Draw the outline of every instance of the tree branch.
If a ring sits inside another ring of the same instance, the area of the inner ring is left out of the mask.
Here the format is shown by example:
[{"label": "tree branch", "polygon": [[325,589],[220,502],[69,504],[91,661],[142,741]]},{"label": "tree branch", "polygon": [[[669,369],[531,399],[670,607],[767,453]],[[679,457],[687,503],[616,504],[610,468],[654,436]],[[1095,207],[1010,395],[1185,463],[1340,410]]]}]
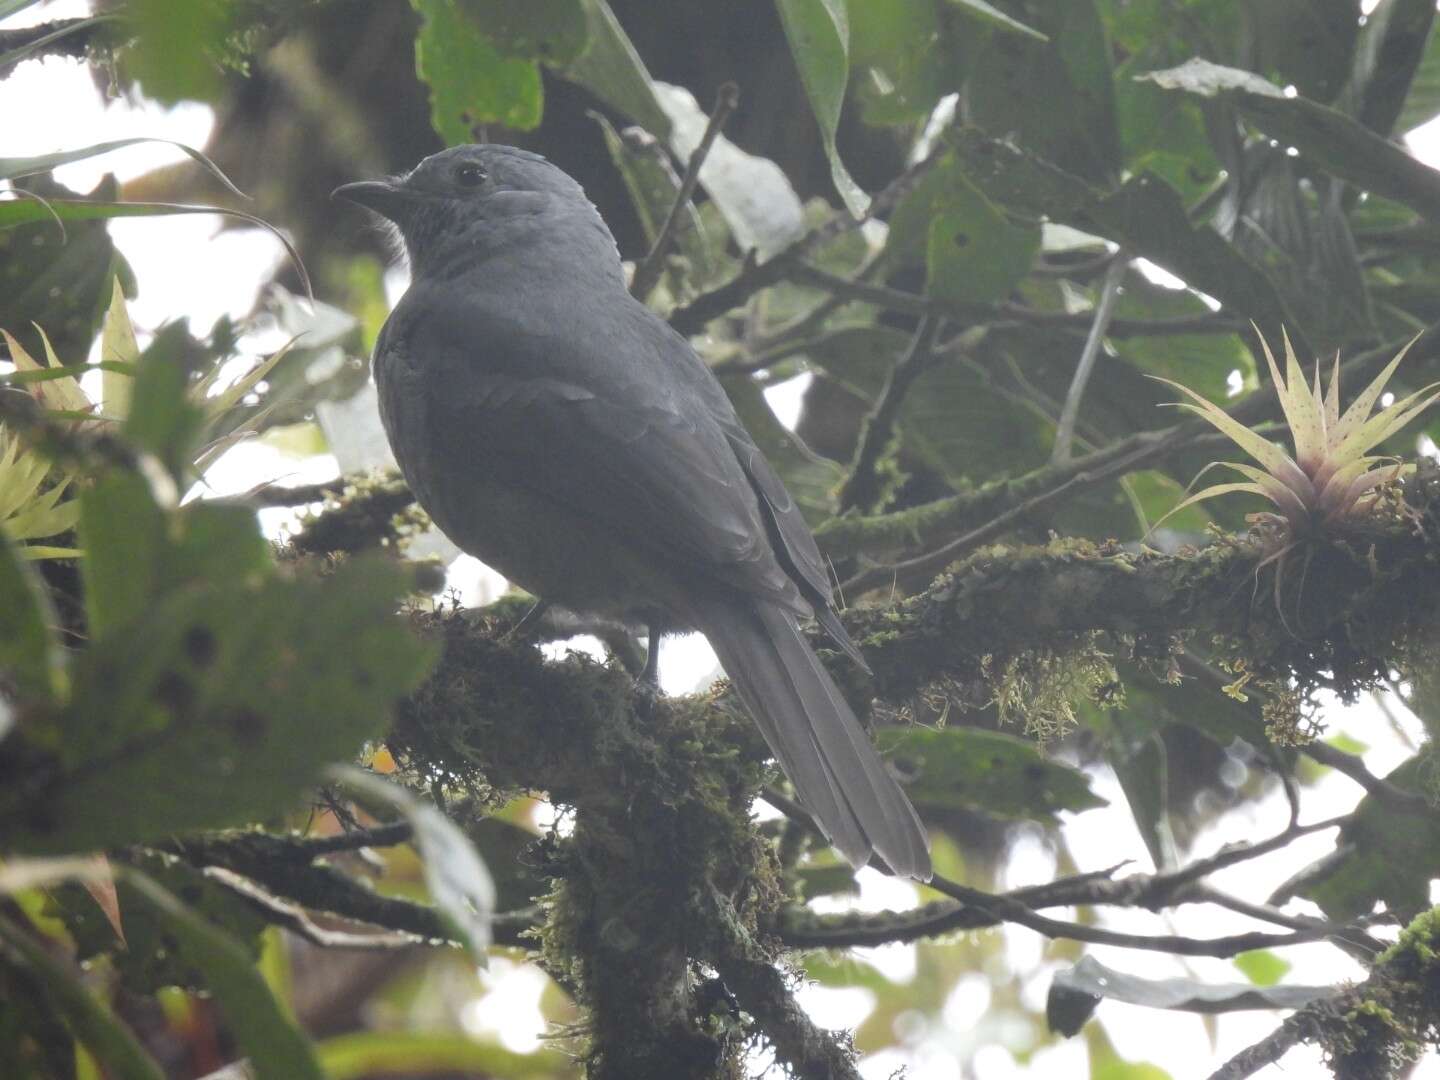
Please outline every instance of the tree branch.
[{"label": "tree branch", "polygon": [[997,920],[1016,923],[1049,937],[1127,948],[1160,951],[1180,955],[1228,958],[1253,949],[1269,949],[1324,940],[1335,932],[1328,924],[1283,934],[1252,932],[1216,938],[1202,939],[1176,935],[1146,935],[1126,933],[1043,916],[1026,903],[1006,896],[990,894],[938,877],[930,883],[932,887],[964,903],[991,913]]},{"label": "tree branch", "polygon": [[114,20],[110,16],[86,16],[59,20],[32,26],[0,31],[0,56],[18,53],[17,57],[8,64],[0,65],[0,80],[6,78],[18,63],[47,56],[62,56],[74,58],[84,58],[97,38],[107,33],[106,24]]},{"label": "tree branch", "polygon": [[1075,427],[1084,393],[1095,367],[1103,341],[1109,330],[1122,281],[1129,267],[1129,259],[1121,254],[1108,267],[1101,289],[1100,301],[1095,308],[1083,347],[1058,420],[1051,460],[1052,464],[1062,464],[1070,459],[1075,433]]},{"label": "tree branch", "polygon": [[700,332],[708,322],[743,304],[757,292],[786,278],[794,267],[831,242],[892,208],[912,190],[934,165],[940,155],[932,154],[901,174],[873,199],[865,217],[858,219],[844,210],[839,211],[762,264],[748,261],[744,269],[728,282],[696,298],[670,315],[670,323],[680,334],[689,335]]},{"label": "tree branch", "polygon": [[778,1059],[801,1080],[861,1080],[851,1052],[830,1033],[818,1028],[798,1005],[772,959],[746,929],[728,900],[712,890],[709,905],[708,928],[714,936],[712,963],[726,985],[771,1043]]},{"label": "tree branch", "polygon": [[[304,838],[284,838],[262,833],[249,832],[223,836],[191,837],[163,847],[200,869],[218,868],[254,883],[273,896],[320,911],[410,935],[426,941],[457,944],[447,923],[433,907],[397,898],[383,896],[333,867],[308,861],[320,852]],[[534,912],[497,917],[492,927],[495,943],[524,947],[529,944],[523,934],[535,925]]]},{"label": "tree branch", "polygon": [[715,104],[700,142],[690,157],[674,201],[654,242],[644,259],[636,269],[631,286],[631,294],[643,301],[653,289],[662,272],[664,259],[683,213],[698,183],[701,169],[724,125],[738,105],[739,93],[737,85],[727,81],[719,89]]},{"label": "tree branch", "polygon": [[892,446],[899,412],[907,393],[918,377],[933,363],[935,356],[934,344],[941,327],[941,319],[924,316],[915,330],[908,348],[891,369],[874,408],[863,420],[853,465],[837,497],[841,513],[853,508],[875,509],[881,501],[883,488],[879,467],[882,459]]},{"label": "tree branch", "polygon": [[[1303,835],[1338,827],[1349,818],[1345,816],[1290,828],[1264,841],[1230,845],[1175,872],[1114,878],[1120,866],[1072,876],[998,895],[999,902],[1018,902],[1033,910],[1051,907],[1096,906],[1142,907],[1153,911],[1187,901],[1222,903],[1222,898],[1204,892],[1199,880],[1220,869],[1271,853]],[[1007,921],[989,907],[959,902],[933,902],[912,911],[823,915],[804,908],[785,908],[774,916],[769,927],[789,946],[797,948],[838,948],[912,941],[957,931],[985,928]],[[1286,920],[1282,924],[1298,930],[1326,929],[1327,934],[1339,934],[1350,929],[1311,919],[1302,923],[1272,909],[1246,912],[1257,918],[1273,922],[1272,913]],[[803,810],[767,789],[764,797],[801,824],[815,828]]]},{"label": "tree branch", "polygon": [[1365,767],[1362,758],[1317,740],[1303,747],[1301,751],[1318,763],[1332,768],[1356,782],[1378,801],[1393,809],[1406,812],[1431,812],[1433,807],[1429,799],[1419,793],[1407,791],[1372,773]]},{"label": "tree branch", "polygon": [[1401,934],[1399,941],[1379,957],[1369,977],[1362,984],[1304,1006],[1263,1039],[1238,1053],[1210,1075],[1209,1080],[1243,1080],[1267,1065],[1277,1062],[1293,1047],[1303,1042],[1317,1042],[1326,1050],[1327,1062],[1336,1076],[1350,1080],[1392,1080],[1417,1058],[1423,1045],[1440,1037],[1440,1024],[1434,1004],[1440,989],[1440,908],[1419,915]]},{"label": "tree branch", "polygon": [[[1139,432],[1065,464],[1049,464],[1017,478],[992,481],[976,490],[896,512],[869,517],[849,516],[834,518],[816,530],[817,542],[834,559],[930,548],[928,554],[869,570],[858,583],[864,587],[880,587],[896,581],[922,582],[967,552],[1007,531],[1027,515],[1059,505],[1083,491],[1134,470],[1148,468],[1171,453],[1191,446],[1214,430],[1198,418],[1166,429]],[[1272,417],[1279,407],[1272,387],[1268,385],[1248,395],[1229,411],[1232,417],[1250,427]],[[1363,381],[1394,357],[1397,347],[1384,346],[1355,357],[1342,366],[1343,379]],[[1440,350],[1439,324],[1424,333],[1408,354],[1415,360],[1433,358]],[[852,592],[856,583],[845,585]]]}]

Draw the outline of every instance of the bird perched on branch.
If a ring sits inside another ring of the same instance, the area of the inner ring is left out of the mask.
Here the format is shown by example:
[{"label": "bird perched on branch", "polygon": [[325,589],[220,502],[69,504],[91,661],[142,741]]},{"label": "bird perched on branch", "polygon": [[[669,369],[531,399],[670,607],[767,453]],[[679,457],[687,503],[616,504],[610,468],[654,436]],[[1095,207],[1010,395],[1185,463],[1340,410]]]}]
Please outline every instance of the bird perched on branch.
[{"label": "bird perched on branch", "polygon": [[431,155],[404,177],[346,184],[334,194],[377,212],[397,227],[412,268],[412,283],[381,331],[373,362],[382,416],[395,456],[419,503],[453,542],[536,595],[571,609],[648,623],[653,678],[659,627],[703,631],[802,801],[833,844],[857,867],[877,853],[895,873],[927,881],[931,873],[928,840],[914,810],[800,630],[811,615],[855,662],[865,663],[832,608],[825,564],[799,510],[740,422],[724,390],[685,340],[628,292],[616,241],[576,181],[538,155],[506,146],[472,144]]}]

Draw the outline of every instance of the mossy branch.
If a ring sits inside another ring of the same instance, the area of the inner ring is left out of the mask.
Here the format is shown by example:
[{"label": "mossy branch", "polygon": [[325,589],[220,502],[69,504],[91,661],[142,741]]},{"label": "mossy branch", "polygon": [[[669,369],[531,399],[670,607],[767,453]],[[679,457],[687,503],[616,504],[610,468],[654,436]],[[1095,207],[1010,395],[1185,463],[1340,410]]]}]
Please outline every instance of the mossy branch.
[{"label": "mossy branch", "polygon": [[1139,654],[1162,655],[1179,634],[1218,638],[1256,674],[1292,674],[1303,687],[1324,686],[1348,696],[1381,680],[1389,668],[1426,650],[1440,593],[1435,547],[1408,527],[1397,525],[1307,546],[1264,566],[1269,553],[1257,543],[1229,540],[1183,554],[1133,553],[1115,546],[1060,539],[1043,546],[982,549],[938,579],[927,592],[888,608],[857,608],[846,619],[875,672],[878,696],[897,702],[937,679],[965,681],[985,677],[984,657],[1008,657],[1030,650],[1074,646],[1080,635],[1099,631],[1137,643]]},{"label": "mossy branch", "polygon": [[1300,1009],[1266,1038],[1240,1052],[1212,1074],[1209,1080],[1241,1080],[1277,1061],[1294,1046],[1302,1042],[1320,1045],[1337,1080],[1390,1080],[1405,1074],[1427,1046],[1440,1046],[1440,907],[1420,915],[1404,930],[1396,944],[1379,957],[1369,977],[1363,983]]}]

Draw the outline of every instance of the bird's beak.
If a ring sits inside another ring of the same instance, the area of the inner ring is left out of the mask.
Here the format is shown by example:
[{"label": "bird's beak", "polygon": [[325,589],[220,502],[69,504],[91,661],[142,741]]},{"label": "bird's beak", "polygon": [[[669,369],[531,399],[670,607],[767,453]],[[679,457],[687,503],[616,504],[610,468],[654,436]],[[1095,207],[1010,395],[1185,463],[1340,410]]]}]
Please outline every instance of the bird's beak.
[{"label": "bird's beak", "polygon": [[331,199],[341,199],[367,208],[393,221],[401,208],[410,201],[408,194],[394,182],[386,180],[372,180],[349,183],[336,188],[331,194]]}]

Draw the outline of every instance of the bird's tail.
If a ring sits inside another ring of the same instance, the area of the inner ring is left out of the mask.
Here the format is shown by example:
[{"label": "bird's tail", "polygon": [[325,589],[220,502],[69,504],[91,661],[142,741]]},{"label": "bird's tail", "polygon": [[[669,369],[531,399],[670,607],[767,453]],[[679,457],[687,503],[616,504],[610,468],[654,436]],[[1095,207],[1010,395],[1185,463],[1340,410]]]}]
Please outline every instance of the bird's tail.
[{"label": "bird's tail", "polygon": [[895,873],[924,881],[932,877],[928,838],[910,802],[890,773],[839,690],[803,636],[795,616],[780,606],[750,597],[725,598],[708,606],[698,621],[801,800],[836,848],[857,868],[866,864],[873,852],[878,853]]}]

